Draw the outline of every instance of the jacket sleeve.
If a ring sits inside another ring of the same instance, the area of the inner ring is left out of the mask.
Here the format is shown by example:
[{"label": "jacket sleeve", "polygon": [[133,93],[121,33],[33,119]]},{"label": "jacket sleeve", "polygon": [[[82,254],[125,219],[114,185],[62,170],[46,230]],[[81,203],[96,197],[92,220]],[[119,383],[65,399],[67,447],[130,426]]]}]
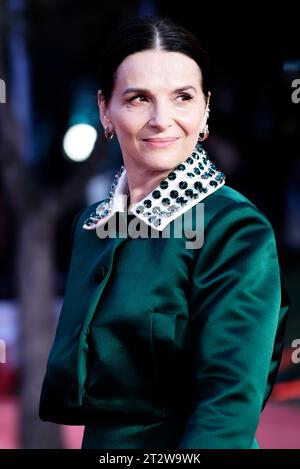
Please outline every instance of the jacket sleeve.
[{"label": "jacket sleeve", "polygon": [[224,208],[211,220],[206,229],[203,247],[197,252],[191,287],[192,373],[192,405],[179,448],[251,448],[253,442],[261,411],[274,385],[282,351],[286,318],[288,307],[282,303],[281,272],[279,268],[275,238],[271,224],[260,210],[246,202],[236,202]]},{"label": "jacket sleeve", "polygon": [[77,224],[79,220],[81,215],[82,215],[85,210],[86,212],[86,207],[84,207],[76,213],[72,221],[70,231],[70,238],[71,246],[73,246]]}]

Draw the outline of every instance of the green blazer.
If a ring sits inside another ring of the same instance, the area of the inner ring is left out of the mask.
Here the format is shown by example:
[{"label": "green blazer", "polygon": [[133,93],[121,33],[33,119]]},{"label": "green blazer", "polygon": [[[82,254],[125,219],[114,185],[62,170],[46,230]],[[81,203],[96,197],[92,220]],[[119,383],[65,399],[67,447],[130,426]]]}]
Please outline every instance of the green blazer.
[{"label": "green blazer", "polygon": [[[42,420],[71,425],[85,425],[84,448],[258,448],[255,434],[260,416],[274,385],[282,352],[289,300],[283,283],[272,226],[265,215],[243,195],[223,184],[201,200],[204,208],[204,223],[201,228],[195,223],[200,205],[197,201],[186,211],[190,216],[190,226],[203,231],[204,241],[201,247],[189,250],[186,246],[187,237],[175,237],[175,230],[164,239],[160,230],[157,237],[118,237],[120,229],[116,228],[115,237],[100,238],[96,231],[88,228],[95,222],[107,227],[107,212],[95,211],[97,207],[103,207],[103,200],[82,210],[73,222],[73,249],[64,300],[48,361],[41,393],[39,415]],[[112,219],[119,223],[123,220],[126,226],[137,219],[138,211],[128,216],[115,208]],[[174,227],[176,218],[173,213],[169,227]]]}]

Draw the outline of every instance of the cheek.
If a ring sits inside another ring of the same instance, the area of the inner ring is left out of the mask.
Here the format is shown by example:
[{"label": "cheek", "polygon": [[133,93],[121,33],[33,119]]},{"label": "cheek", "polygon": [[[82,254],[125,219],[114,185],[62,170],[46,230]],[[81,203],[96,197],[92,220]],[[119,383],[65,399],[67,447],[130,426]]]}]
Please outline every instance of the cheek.
[{"label": "cheek", "polygon": [[124,110],[115,114],[114,121],[116,127],[119,131],[121,133],[125,136],[134,136],[138,134],[140,130],[144,127],[147,121],[147,117],[145,112],[129,110]]},{"label": "cheek", "polygon": [[195,116],[191,115],[192,116],[185,116],[180,118],[177,122],[180,127],[184,130],[186,134],[193,135],[199,132],[199,131],[201,124],[201,117],[195,119]]},{"label": "cheek", "polygon": [[[188,109],[181,109],[180,112],[177,112],[177,124],[181,126],[185,131],[186,133],[191,134],[198,133],[201,126],[204,114],[204,111],[202,111],[202,106],[196,105],[197,106],[192,106]],[[199,112],[199,106],[201,110]]]}]

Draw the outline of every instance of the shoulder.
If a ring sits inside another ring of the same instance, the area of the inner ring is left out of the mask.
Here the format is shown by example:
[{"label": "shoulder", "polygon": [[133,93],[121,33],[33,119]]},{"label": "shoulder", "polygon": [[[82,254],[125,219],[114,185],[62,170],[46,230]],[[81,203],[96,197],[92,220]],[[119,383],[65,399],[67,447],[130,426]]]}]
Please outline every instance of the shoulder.
[{"label": "shoulder", "polygon": [[[277,266],[277,247],[276,238],[272,224],[264,212],[260,209],[244,195],[230,187],[224,185],[219,189],[203,200],[204,204],[204,240],[201,252],[201,263],[207,262],[207,265],[217,258],[221,263],[229,261],[236,263],[242,262],[243,263],[250,262],[254,270],[262,268],[262,264],[266,262],[273,266]],[[275,264],[271,264],[274,260]]]},{"label": "shoulder", "polygon": [[212,221],[217,222],[218,220],[222,222],[227,220],[232,223],[235,219],[240,221],[246,218],[250,221],[255,219],[271,228],[271,224],[266,214],[259,208],[248,198],[240,192],[233,188],[225,184],[205,199],[203,200],[204,206],[205,227],[207,227]]},{"label": "shoulder", "polygon": [[252,201],[251,201],[244,195],[240,192],[233,188],[225,184],[210,195],[205,199],[204,198],[205,209],[215,210],[217,212],[231,205],[242,204],[247,204],[256,209],[259,210]]}]

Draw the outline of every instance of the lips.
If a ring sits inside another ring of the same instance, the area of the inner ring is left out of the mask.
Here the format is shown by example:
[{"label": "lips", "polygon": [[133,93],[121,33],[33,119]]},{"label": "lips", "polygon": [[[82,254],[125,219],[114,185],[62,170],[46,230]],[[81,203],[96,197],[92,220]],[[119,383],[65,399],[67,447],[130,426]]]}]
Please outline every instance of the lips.
[{"label": "lips", "polygon": [[147,138],[142,140],[149,142],[150,143],[162,143],[160,144],[166,143],[170,143],[175,141],[178,140],[179,137],[171,137],[167,138]]},{"label": "lips", "polygon": [[170,146],[176,142],[179,138],[175,137],[170,137],[166,138],[151,138],[145,139],[143,140],[148,147],[153,149],[158,148],[165,148]]}]

